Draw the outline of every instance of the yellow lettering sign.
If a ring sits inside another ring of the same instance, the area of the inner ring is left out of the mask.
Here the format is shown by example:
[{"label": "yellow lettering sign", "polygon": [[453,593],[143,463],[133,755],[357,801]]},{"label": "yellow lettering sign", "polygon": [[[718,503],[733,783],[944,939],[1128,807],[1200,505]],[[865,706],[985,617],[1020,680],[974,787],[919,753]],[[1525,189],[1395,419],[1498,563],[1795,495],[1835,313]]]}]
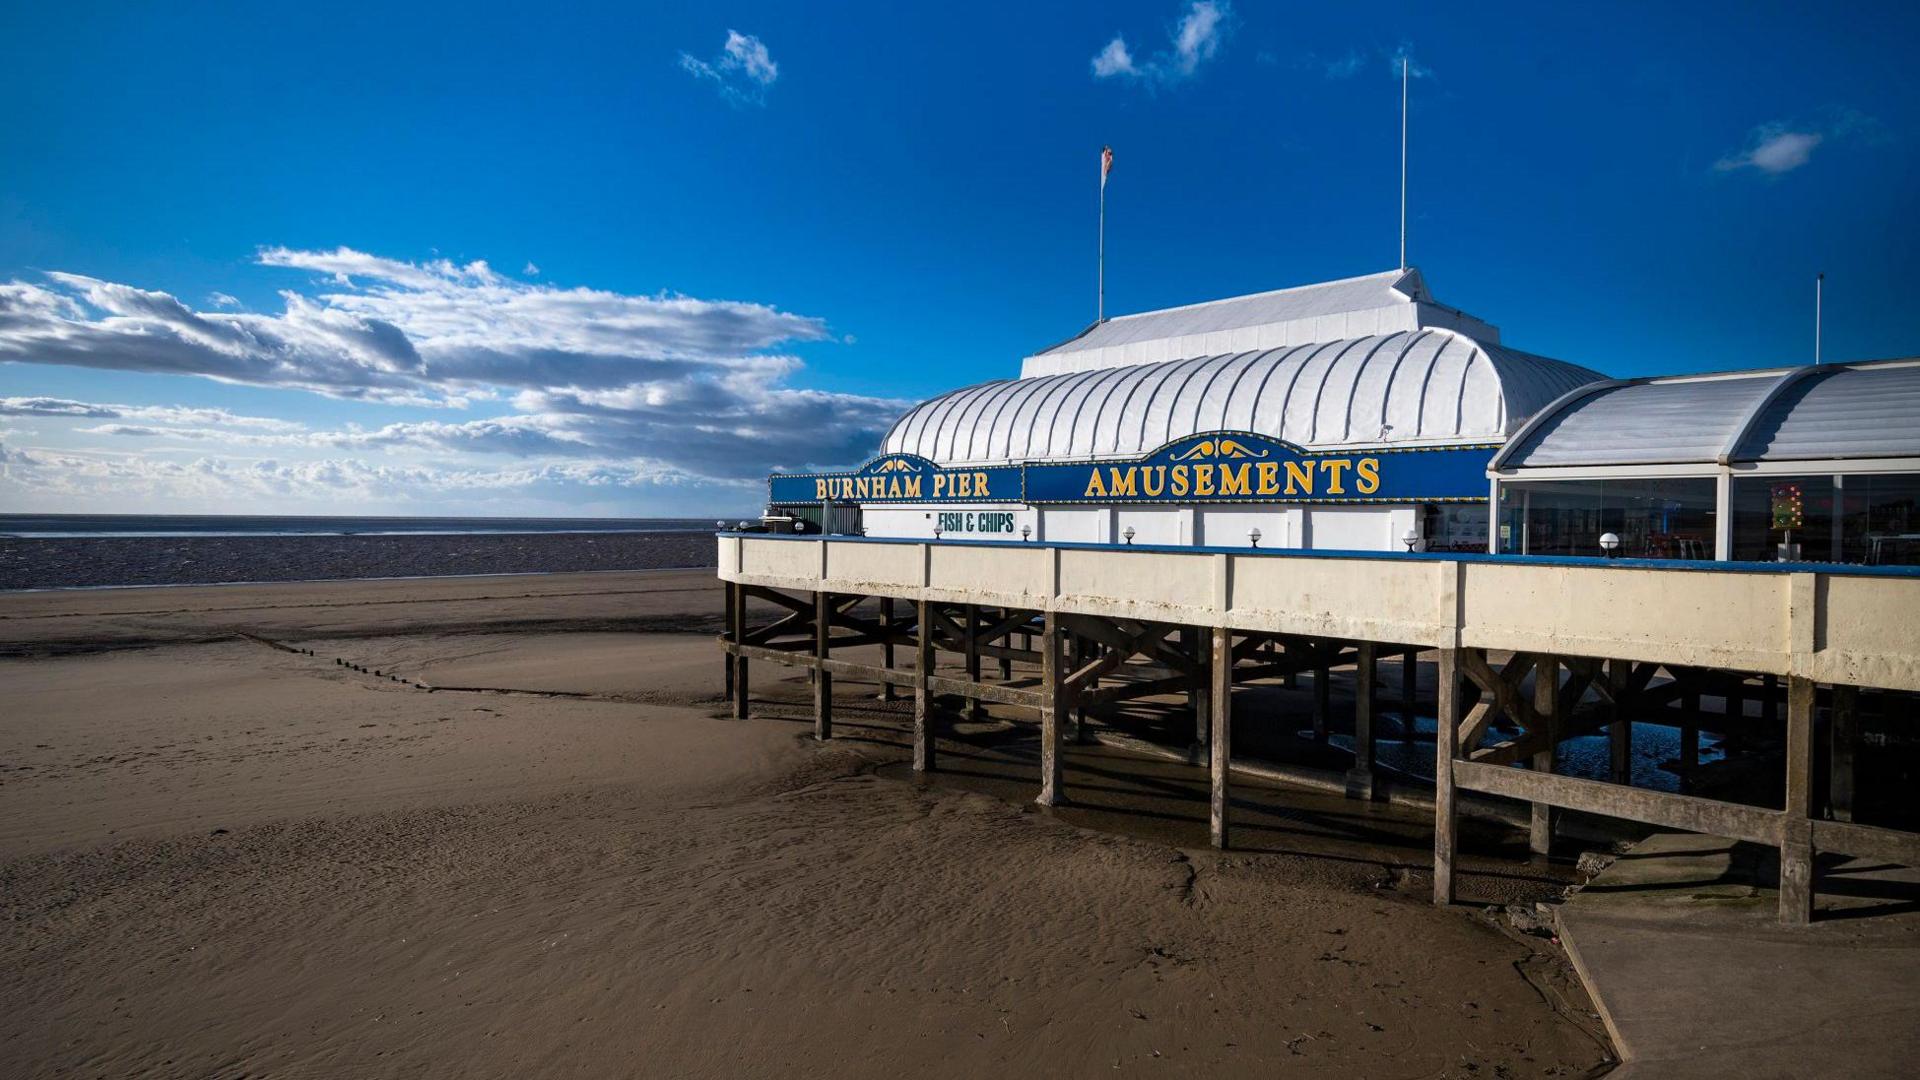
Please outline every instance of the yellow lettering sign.
[{"label": "yellow lettering sign", "polygon": [[1321,463],[1322,470],[1328,475],[1329,481],[1324,494],[1333,495],[1345,494],[1345,489],[1342,480],[1344,472],[1351,467],[1352,463],[1345,459],[1329,459]]},{"label": "yellow lettering sign", "polygon": [[1249,479],[1251,468],[1249,464],[1244,463],[1237,466],[1220,466],[1219,493],[1221,497],[1246,496],[1251,494]]}]

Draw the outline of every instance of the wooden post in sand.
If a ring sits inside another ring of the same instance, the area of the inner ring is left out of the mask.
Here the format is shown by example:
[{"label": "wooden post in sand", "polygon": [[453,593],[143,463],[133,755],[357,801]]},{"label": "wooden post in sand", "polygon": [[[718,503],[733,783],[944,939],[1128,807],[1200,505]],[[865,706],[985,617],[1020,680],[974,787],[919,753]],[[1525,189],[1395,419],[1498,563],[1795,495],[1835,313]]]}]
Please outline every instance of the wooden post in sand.
[{"label": "wooden post in sand", "polygon": [[[1559,732],[1557,713],[1559,683],[1559,658],[1549,655],[1540,657],[1536,665],[1534,691],[1534,710],[1545,731],[1546,743],[1544,748],[1532,756],[1531,767],[1535,771],[1549,774],[1553,772]],[[1542,856],[1549,855],[1552,842],[1552,822],[1554,809],[1549,803],[1535,802],[1531,804],[1529,844],[1530,852]]]},{"label": "wooden post in sand", "polygon": [[1376,648],[1373,642],[1361,641],[1357,643],[1355,682],[1355,696],[1353,764],[1346,777],[1346,794],[1351,798],[1359,798],[1371,801],[1374,797],[1375,736],[1374,731],[1374,684],[1376,669]]},{"label": "wooden post in sand", "polygon": [[1610,754],[1610,774],[1613,782],[1619,784],[1631,784],[1632,726],[1627,700],[1632,665],[1630,661],[1614,659],[1607,661],[1607,671],[1611,720],[1608,726],[1608,735]]},{"label": "wooden post in sand", "polygon": [[1458,828],[1458,811],[1452,765],[1457,755],[1460,691],[1456,650],[1443,647],[1437,651],[1436,709],[1437,725],[1436,736],[1434,862],[1434,904],[1450,905],[1455,899],[1454,870],[1457,852]]},{"label": "wooden post in sand", "polygon": [[[732,716],[737,720],[747,719],[749,714],[748,703],[750,694],[749,659],[745,654],[734,656]],[[747,588],[736,584],[732,591],[732,620],[739,641],[744,642],[746,635],[745,609]]]},{"label": "wooden post in sand", "polygon": [[[882,645],[882,666],[890,672],[895,668],[895,645],[894,641],[895,625],[895,602],[893,597],[888,596],[880,598],[880,622]],[[879,697],[884,703],[896,700],[896,691],[893,683],[883,679]]]},{"label": "wooden post in sand", "polygon": [[[999,659],[1000,678],[1004,682],[1012,680],[1012,661],[1009,656],[1003,655]],[[1001,638],[1001,646],[1004,650],[1013,646],[1013,634],[1009,632]],[[1011,616],[1009,609],[1000,608],[995,619],[1002,622]]]},{"label": "wooden post in sand", "polygon": [[1065,714],[1070,707],[1064,680],[1060,635],[1056,615],[1050,610],[1044,613],[1041,641],[1043,694],[1041,724],[1041,790],[1036,802],[1043,806],[1055,806],[1064,801],[1061,748]]},{"label": "wooden post in sand", "polygon": [[913,770],[917,772],[929,771],[935,768],[936,760],[935,728],[932,712],[930,682],[934,660],[932,611],[930,601],[922,599],[917,602],[914,737]]},{"label": "wooden post in sand", "polygon": [[815,736],[818,741],[832,738],[832,676],[823,663],[828,659],[833,594],[823,591],[815,593],[815,642],[816,678],[814,685]]},{"label": "wooden post in sand", "polygon": [[[1682,695],[1681,703],[1680,746],[1680,775],[1682,792],[1690,790],[1699,763],[1700,725],[1700,693],[1694,688]],[[1697,677],[1697,673],[1688,677]]]},{"label": "wooden post in sand", "polygon": [[1858,714],[1859,688],[1851,685],[1835,685],[1832,691],[1830,714],[1830,767],[1828,804],[1834,821],[1852,822],[1855,794],[1855,751],[1859,734]]},{"label": "wooden post in sand", "polygon": [[1312,722],[1313,734],[1315,742],[1325,742],[1327,735],[1328,714],[1330,709],[1330,653],[1338,654],[1338,643],[1321,641],[1312,645],[1315,655]]},{"label": "wooden post in sand", "polygon": [[[979,636],[981,631],[981,621],[978,605],[968,604],[964,606],[965,654],[966,673],[970,686],[977,690],[981,680],[981,661]],[[979,696],[969,695],[967,713],[968,720],[977,721],[983,716],[983,708]]]},{"label": "wooden post in sand", "polygon": [[1815,683],[1802,677],[1789,676],[1787,689],[1786,764],[1784,805],[1780,820],[1779,865],[1779,914],[1782,924],[1805,925],[1811,921],[1814,903],[1811,782],[1813,751],[1813,726],[1815,703]]},{"label": "wooden post in sand", "polygon": [[1233,658],[1231,630],[1221,627],[1211,628],[1208,640],[1209,669],[1210,737],[1208,741],[1210,772],[1210,836],[1213,847],[1224,850],[1228,844],[1229,774],[1231,742],[1231,695]]},{"label": "wooden post in sand", "polygon": [[1210,630],[1202,629],[1191,634],[1183,627],[1182,640],[1193,640],[1196,668],[1190,691],[1190,696],[1194,722],[1194,741],[1191,753],[1194,761],[1206,760],[1211,730],[1215,723],[1212,705],[1212,685],[1218,660],[1215,639]]},{"label": "wooden post in sand", "polygon": [[[737,646],[741,640],[740,629],[735,620],[735,592],[741,586],[728,580],[724,585],[723,616],[723,640],[731,646]],[[724,696],[730,703],[734,697],[735,687],[735,668],[736,656],[730,648],[723,652],[724,668]]]}]

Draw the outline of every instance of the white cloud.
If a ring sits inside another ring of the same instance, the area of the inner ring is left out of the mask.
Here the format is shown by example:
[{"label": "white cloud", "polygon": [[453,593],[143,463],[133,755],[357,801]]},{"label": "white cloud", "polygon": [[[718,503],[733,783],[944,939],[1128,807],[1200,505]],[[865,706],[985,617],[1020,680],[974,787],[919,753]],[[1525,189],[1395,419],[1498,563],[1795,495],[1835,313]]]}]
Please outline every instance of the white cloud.
[{"label": "white cloud", "polygon": [[1144,61],[1136,60],[1121,35],[1117,35],[1090,61],[1094,78],[1129,78],[1151,85],[1170,84],[1192,78],[1203,63],[1215,57],[1230,30],[1232,10],[1224,0],[1192,0],[1177,23],[1170,29],[1168,48],[1156,52]]},{"label": "white cloud", "polygon": [[1119,75],[1137,75],[1139,72],[1122,36],[1116,35],[1093,59],[1091,63],[1093,73],[1098,79]]},{"label": "white cloud", "polygon": [[221,408],[169,406],[150,406],[94,403],[47,397],[0,397],[0,415],[94,419],[128,419],[171,424],[186,424],[290,431],[303,429],[304,424],[272,418],[238,415]]},{"label": "white cloud", "polygon": [[1827,105],[1792,120],[1762,124],[1753,129],[1744,148],[1719,159],[1713,167],[1720,172],[1734,172],[1750,169],[1769,176],[1777,176],[1796,170],[1809,162],[1815,150],[1823,146],[1845,143],[1869,146],[1883,146],[1893,141],[1893,136],[1880,121],[1853,108]]},{"label": "white cloud", "polygon": [[541,272],[539,267],[533,262],[529,260],[523,268],[522,274],[525,276],[538,276]]},{"label": "white cloud", "polygon": [[226,308],[237,308],[241,306],[241,302],[235,297],[223,292],[216,291],[209,294],[209,303],[215,307]]},{"label": "white cloud", "polygon": [[1722,158],[1714,166],[1717,171],[1733,171],[1749,168],[1771,175],[1783,174],[1805,165],[1814,151],[1826,138],[1818,131],[1793,131],[1780,124],[1768,124],[1755,129],[1745,150]]},{"label": "white cloud", "polygon": [[768,49],[758,38],[729,29],[721,51],[711,60],[701,60],[684,51],[679,55],[680,67],[698,80],[710,81],[725,100],[734,105],[764,104],[766,92],[778,78],[779,70]]}]

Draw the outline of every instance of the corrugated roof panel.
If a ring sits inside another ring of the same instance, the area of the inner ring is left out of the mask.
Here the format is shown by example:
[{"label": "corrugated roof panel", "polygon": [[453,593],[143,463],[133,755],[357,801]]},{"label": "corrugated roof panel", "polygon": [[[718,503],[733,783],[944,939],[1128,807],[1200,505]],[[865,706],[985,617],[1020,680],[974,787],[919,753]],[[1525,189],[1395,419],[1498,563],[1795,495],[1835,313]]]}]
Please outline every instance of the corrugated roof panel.
[{"label": "corrugated roof panel", "polygon": [[[1598,380],[1597,373],[1515,352],[1496,364],[1478,342],[1447,331],[1425,330],[1360,337],[1312,345],[1208,355],[1144,366],[1096,369],[965,387],[917,406],[895,424],[883,444],[886,452],[913,452],[947,465],[1139,454],[1196,431],[1241,429],[1283,439],[1305,447],[1500,440],[1536,408],[1532,399],[1563,382]],[[1525,386],[1526,406],[1515,400],[1514,385]],[[1552,370],[1528,373],[1536,363]]]},{"label": "corrugated roof panel", "polygon": [[1744,418],[1772,386],[1779,372],[1751,375],[1633,383],[1599,391],[1576,402],[1543,422],[1509,458],[1506,465],[1519,467],[1712,462]]},{"label": "corrugated roof panel", "polygon": [[1920,457],[1920,364],[1889,363],[1882,365],[1862,365],[1815,372],[1789,386],[1758,415],[1732,456],[1737,460],[1779,460],[1880,457]]}]

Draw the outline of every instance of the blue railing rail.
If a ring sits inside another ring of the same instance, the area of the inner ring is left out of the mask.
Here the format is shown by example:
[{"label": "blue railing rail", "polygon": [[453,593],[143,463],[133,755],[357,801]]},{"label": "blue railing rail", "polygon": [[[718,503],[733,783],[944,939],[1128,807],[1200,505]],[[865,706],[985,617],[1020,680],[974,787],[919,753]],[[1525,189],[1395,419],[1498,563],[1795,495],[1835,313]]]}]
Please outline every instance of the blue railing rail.
[{"label": "blue railing rail", "polygon": [[1483,563],[1504,565],[1587,566],[1621,569],[1676,570],[1692,572],[1782,574],[1802,573],[1891,578],[1920,578],[1920,566],[1875,566],[1836,563],[1691,560],[1622,557],[1517,555],[1462,552],[1390,552],[1384,551],[1165,545],[966,539],[924,539],[807,533],[801,534],[716,530],[716,536],[775,541],[892,544],[937,544],[946,546],[1056,548],[1064,550],[1128,551],[1141,553],[1220,554],[1274,558],[1349,559]]}]

